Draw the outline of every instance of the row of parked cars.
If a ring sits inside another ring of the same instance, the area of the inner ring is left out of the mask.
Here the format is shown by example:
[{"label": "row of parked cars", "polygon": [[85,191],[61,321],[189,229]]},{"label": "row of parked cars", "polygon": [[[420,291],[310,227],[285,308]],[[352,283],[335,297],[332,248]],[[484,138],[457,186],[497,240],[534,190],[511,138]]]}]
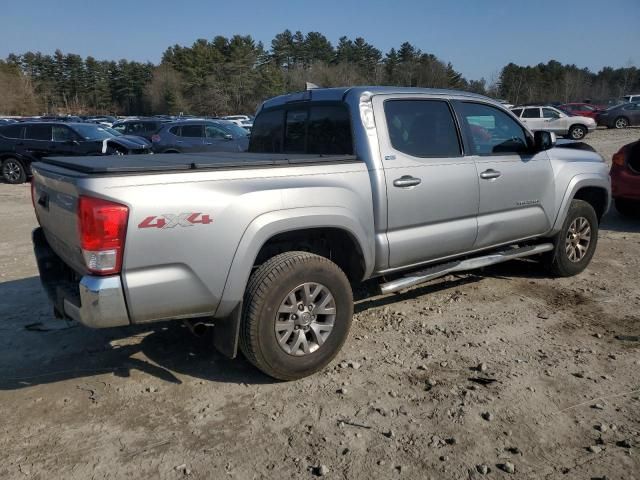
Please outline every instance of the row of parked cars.
[{"label": "row of parked cars", "polygon": [[2,178],[6,183],[24,183],[31,174],[30,164],[46,156],[110,155],[122,155],[152,153],[181,153],[215,151],[232,152],[247,151],[249,140],[249,131],[231,120],[217,120],[195,119],[173,121],[166,119],[150,118],[148,119],[133,119],[117,122],[110,126],[103,123],[94,123],[75,121],[45,120],[41,119],[17,122],[3,122],[0,126],[0,160],[2,164]]},{"label": "row of parked cars", "polygon": [[617,103],[610,105],[601,105],[586,103],[571,103],[556,105],[549,104],[541,105],[524,105],[511,107],[512,112],[532,131],[542,130],[551,131],[559,135],[575,140],[581,140],[598,126],[620,129],[631,126],[640,125],[640,95],[626,95]]}]

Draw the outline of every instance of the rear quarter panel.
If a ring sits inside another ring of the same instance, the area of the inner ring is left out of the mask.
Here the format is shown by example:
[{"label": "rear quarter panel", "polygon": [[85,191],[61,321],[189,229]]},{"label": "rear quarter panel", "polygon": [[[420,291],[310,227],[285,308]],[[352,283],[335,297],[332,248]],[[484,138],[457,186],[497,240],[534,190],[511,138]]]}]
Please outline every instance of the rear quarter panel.
[{"label": "rear quarter panel", "polygon": [[[132,323],[142,323],[156,320],[216,314],[227,282],[235,288],[226,289],[224,307],[216,316],[224,315],[240,301],[254,260],[260,248],[270,235],[308,226],[322,226],[320,222],[331,223],[331,216],[347,218],[342,223],[352,225],[364,251],[373,259],[373,215],[368,171],[363,163],[333,164],[219,171],[204,171],[155,175],[113,177],[91,180],[95,183],[89,189],[128,205],[130,211],[123,265],[123,280]],[[184,217],[195,213],[209,216],[213,222],[171,226],[162,228],[141,226],[147,218],[152,226],[159,218]],[[233,271],[233,278],[228,278],[233,263],[238,265]]]}]

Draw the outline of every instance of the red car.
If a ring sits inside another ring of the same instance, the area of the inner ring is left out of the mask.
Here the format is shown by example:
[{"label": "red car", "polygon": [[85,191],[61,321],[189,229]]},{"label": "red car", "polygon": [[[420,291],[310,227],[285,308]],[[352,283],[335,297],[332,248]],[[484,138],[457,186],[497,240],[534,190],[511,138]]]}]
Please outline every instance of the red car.
[{"label": "red car", "polygon": [[583,116],[593,118],[595,119],[597,114],[601,109],[601,106],[585,103],[568,103],[556,107],[568,114],[574,116]]},{"label": "red car", "polygon": [[617,210],[624,215],[640,217],[640,140],[624,146],[613,156],[612,165],[610,172],[612,189],[612,195]]}]

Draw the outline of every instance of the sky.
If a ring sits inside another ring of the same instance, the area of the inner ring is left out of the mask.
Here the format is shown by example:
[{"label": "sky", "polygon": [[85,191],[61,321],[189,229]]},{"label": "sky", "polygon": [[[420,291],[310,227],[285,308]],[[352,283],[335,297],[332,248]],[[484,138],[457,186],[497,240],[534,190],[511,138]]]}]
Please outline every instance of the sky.
[{"label": "sky", "polygon": [[216,36],[250,35],[268,48],[274,35],[286,29],[321,32],[335,45],[343,34],[352,39],[360,36],[383,52],[407,40],[424,52],[434,54],[444,61],[449,62],[468,79],[484,78],[489,82],[496,79],[502,67],[510,62],[522,65],[532,65],[552,59],[597,71],[604,66],[620,67],[632,65],[640,67],[640,0],[398,0],[390,1],[368,0],[275,1],[133,0],[29,0],[21,2],[2,0],[0,10],[0,59],[10,54],[31,51],[53,53],[56,49],[104,60],[125,59],[158,63],[166,47],[176,44],[187,46],[200,38],[211,39]]}]

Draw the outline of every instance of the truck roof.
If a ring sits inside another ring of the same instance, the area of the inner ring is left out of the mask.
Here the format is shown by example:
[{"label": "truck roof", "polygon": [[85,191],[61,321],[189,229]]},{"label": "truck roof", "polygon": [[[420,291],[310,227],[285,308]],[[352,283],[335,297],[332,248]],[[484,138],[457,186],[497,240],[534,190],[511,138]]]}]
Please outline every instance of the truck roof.
[{"label": "truck roof", "polygon": [[422,94],[437,95],[449,97],[466,97],[480,99],[487,101],[497,102],[495,100],[485,96],[460,90],[408,87],[382,86],[357,86],[355,87],[339,87],[311,89],[303,91],[278,96],[267,100],[262,104],[262,108],[270,108],[292,102],[301,101],[344,101],[348,95],[358,97],[363,93],[368,92],[375,94]]}]

